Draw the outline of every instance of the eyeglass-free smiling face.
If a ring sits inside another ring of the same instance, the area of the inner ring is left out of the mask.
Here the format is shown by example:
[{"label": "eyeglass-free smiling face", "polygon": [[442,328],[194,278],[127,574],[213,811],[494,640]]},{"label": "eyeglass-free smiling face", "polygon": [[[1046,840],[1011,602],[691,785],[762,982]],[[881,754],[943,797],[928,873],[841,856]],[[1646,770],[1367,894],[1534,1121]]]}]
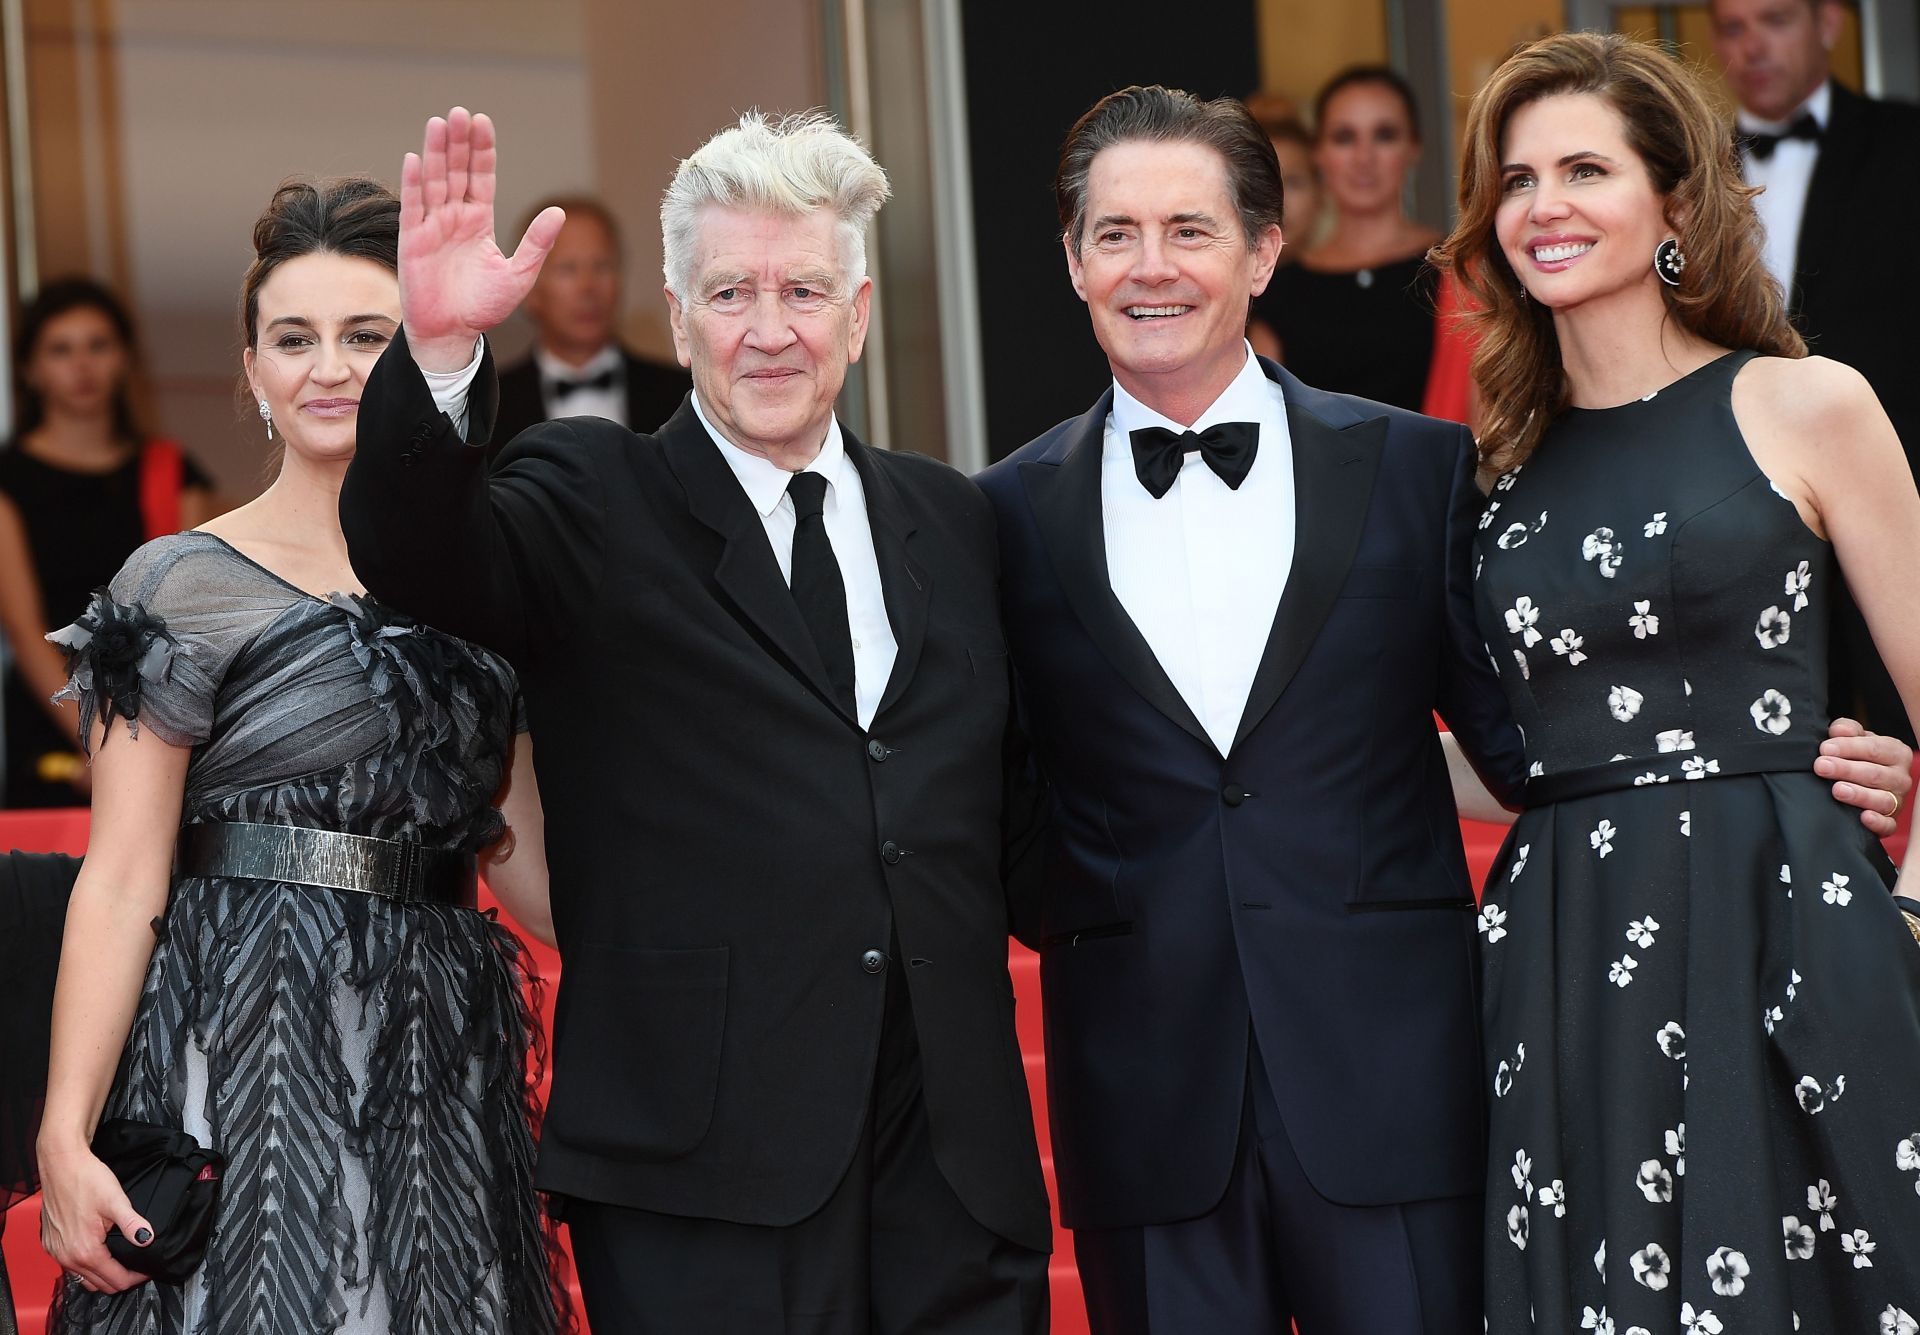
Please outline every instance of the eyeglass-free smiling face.
[{"label": "eyeglass-free smiling face", "polygon": [[267,401],[275,429],[290,449],[317,461],[346,462],[355,451],[358,405],[367,376],[399,327],[400,305],[397,275],[375,261],[316,251],[280,264],[259,288],[257,342],[243,354],[247,377],[255,399]]}]

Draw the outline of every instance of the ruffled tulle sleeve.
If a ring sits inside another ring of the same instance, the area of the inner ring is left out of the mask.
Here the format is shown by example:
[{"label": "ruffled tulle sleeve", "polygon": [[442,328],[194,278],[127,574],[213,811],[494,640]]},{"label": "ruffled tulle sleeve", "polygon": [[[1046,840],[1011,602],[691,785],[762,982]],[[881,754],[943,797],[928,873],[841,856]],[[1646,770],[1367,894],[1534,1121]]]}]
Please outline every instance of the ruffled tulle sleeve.
[{"label": "ruffled tulle sleeve", "polygon": [[69,656],[69,682],[54,698],[79,703],[82,738],[91,750],[95,719],[105,723],[108,736],[118,721],[135,737],[143,727],[173,745],[192,746],[208,740],[213,720],[215,689],[227,658],[213,629],[219,615],[211,591],[196,571],[199,546],[183,542],[191,534],[157,540],[137,550],[107,588],[96,590],[80,616],[71,624],[46,636]]}]

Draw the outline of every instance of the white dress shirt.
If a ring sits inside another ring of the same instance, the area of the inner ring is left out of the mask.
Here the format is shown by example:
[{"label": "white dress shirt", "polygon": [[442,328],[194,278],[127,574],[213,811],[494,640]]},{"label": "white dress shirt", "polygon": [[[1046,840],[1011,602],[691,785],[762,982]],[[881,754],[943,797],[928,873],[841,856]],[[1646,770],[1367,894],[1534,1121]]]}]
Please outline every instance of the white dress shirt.
[{"label": "white dress shirt", "polygon": [[[847,451],[835,416],[820,450],[804,471],[818,472],[828,480],[822,517],[845,586],[856,675],[856,714],[863,729],[870,726],[892,671],[898,647],[886,610],[862,480]],[[765,458],[734,446],[711,424],[696,392],[692,400],[697,416],[759,515],[783,579],[790,583],[796,514],[786,490],[791,475]],[[423,372],[436,403],[465,436],[468,396],[482,358],[478,343],[472,362],[460,371],[448,373]]]},{"label": "white dress shirt", "polygon": [[[628,426],[624,359],[618,344],[609,344],[582,366],[572,367],[554,357],[543,348],[536,347],[533,358],[541,378],[542,395],[549,417],[595,416]],[[605,388],[580,388],[564,394],[554,392],[557,383],[576,383],[611,371],[613,381]]]},{"label": "white dress shirt", "polygon": [[1102,467],[1102,509],[1110,587],[1223,757],[1231,750],[1292,564],[1296,524],[1291,444],[1281,386],[1267,379],[1249,348],[1242,372],[1191,427],[1197,432],[1225,421],[1251,421],[1260,427],[1254,464],[1237,490],[1228,488],[1197,451],[1188,454],[1170,491],[1156,500],[1137,479],[1129,432],[1154,425],[1178,432],[1186,429],[1141,403],[1117,383],[1105,433]]},{"label": "white dress shirt", "polygon": [[[1821,148],[1819,142],[1800,139],[1781,139],[1769,160],[1760,161],[1743,148],[1740,157],[1746,183],[1764,188],[1754,203],[1765,232],[1764,262],[1790,299],[1793,293],[1798,247],[1809,189]],[[1829,125],[1831,104],[1831,86],[1824,81],[1809,99],[1783,122],[1760,121],[1742,108],[1737,114],[1737,124],[1742,132],[1780,134],[1803,113],[1811,114],[1824,132]]]}]

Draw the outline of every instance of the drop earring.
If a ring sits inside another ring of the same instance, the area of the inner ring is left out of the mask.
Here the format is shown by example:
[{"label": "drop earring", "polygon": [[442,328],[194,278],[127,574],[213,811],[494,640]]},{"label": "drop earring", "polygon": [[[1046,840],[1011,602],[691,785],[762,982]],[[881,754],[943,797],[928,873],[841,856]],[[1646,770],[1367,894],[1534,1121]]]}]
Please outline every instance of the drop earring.
[{"label": "drop earring", "polygon": [[271,409],[267,401],[263,398],[258,401],[258,412],[266,427],[267,439],[271,442],[273,438],[273,418]]},{"label": "drop earring", "polygon": [[1687,261],[1677,239],[1670,237],[1659,244],[1654,253],[1653,268],[1660,279],[1668,285],[1676,287],[1680,285]]}]

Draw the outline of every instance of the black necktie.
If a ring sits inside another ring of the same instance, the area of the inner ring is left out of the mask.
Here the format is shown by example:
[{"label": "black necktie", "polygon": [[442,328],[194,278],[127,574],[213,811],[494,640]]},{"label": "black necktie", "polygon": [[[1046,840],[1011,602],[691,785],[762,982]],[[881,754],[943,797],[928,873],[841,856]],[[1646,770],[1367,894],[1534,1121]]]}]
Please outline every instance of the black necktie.
[{"label": "black necktie", "polygon": [[1140,428],[1129,432],[1136,472],[1142,485],[1157,499],[1163,497],[1177,479],[1186,453],[1199,449],[1205,462],[1231,490],[1239,488],[1253,465],[1258,445],[1258,424],[1250,422],[1222,422],[1197,433],[1190,430],[1178,433],[1161,427]]},{"label": "black necktie", "polygon": [[597,375],[575,379],[553,379],[550,383],[551,394],[555,399],[568,396],[578,392],[592,390],[604,391],[614,387],[616,371],[610,367]]},{"label": "black necktie", "polygon": [[1757,161],[1764,162],[1770,160],[1779,144],[1786,139],[1800,139],[1818,143],[1822,136],[1822,130],[1818,122],[1810,112],[1804,112],[1780,133],[1742,131],[1736,136],[1738,146],[1749,152]]},{"label": "black necktie", "polygon": [[855,668],[844,583],[825,526],[823,510],[827,481],[820,473],[802,471],[791,476],[786,492],[794,504],[796,519],[791,566],[791,590],[822,659],[839,704],[850,714],[856,713]]}]

